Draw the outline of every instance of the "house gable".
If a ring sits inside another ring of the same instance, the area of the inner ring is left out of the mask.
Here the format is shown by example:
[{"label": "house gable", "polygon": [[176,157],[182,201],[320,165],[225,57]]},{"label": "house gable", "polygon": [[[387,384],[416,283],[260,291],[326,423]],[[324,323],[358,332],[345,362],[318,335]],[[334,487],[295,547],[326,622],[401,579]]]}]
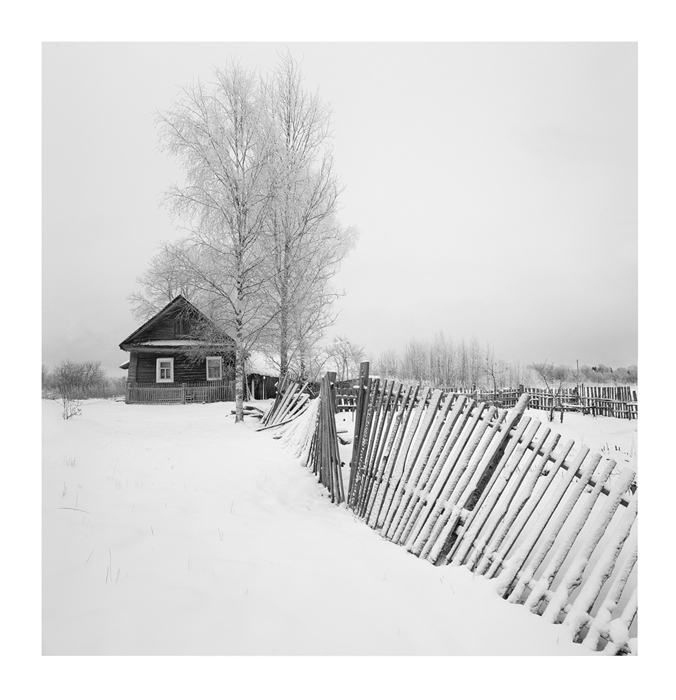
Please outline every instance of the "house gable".
[{"label": "house gable", "polygon": [[143,324],[119,344],[122,350],[129,350],[133,347],[146,346],[168,347],[185,346],[193,344],[199,344],[199,331],[205,327],[209,328],[209,344],[231,347],[235,344],[231,337],[217,328],[213,322],[180,294],[154,316]]}]

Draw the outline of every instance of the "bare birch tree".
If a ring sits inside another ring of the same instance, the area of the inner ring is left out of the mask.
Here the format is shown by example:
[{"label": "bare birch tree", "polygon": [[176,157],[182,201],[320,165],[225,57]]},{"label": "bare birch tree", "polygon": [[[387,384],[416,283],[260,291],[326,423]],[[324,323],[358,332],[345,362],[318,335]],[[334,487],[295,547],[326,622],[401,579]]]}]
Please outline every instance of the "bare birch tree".
[{"label": "bare birch tree", "polygon": [[399,376],[399,360],[396,351],[388,350],[380,354],[374,366],[375,374],[380,376],[385,379],[397,379]]},{"label": "bare birch tree", "polygon": [[276,126],[279,142],[275,154],[274,166],[277,183],[273,205],[269,211],[269,230],[271,275],[270,300],[274,322],[268,336],[268,357],[278,363],[282,378],[295,363],[297,373],[302,374],[304,362],[313,344],[321,338],[324,329],[332,323],[331,306],[339,294],[330,288],[330,281],[355,239],[355,230],[342,228],[336,217],[339,182],[334,170],[331,148],[330,112],[317,93],[311,93],[305,88],[297,62],[288,53],[283,56],[271,80],[268,93],[271,118]]},{"label": "bare birch tree", "polygon": [[546,361],[538,363],[531,363],[530,368],[536,372],[539,377],[545,384],[548,391],[554,392],[551,405],[548,414],[548,420],[553,422],[555,408],[558,407],[560,411],[560,422],[563,422],[564,410],[562,403],[561,394],[563,387],[571,376],[570,369],[562,365],[557,367],[553,363]]},{"label": "bare birch tree", "polygon": [[405,346],[400,365],[400,370],[403,378],[409,381],[420,382],[428,382],[430,374],[429,369],[429,346],[427,343],[415,340],[411,340]]},{"label": "bare birch tree", "polygon": [[184,168],[185,183],[171,187],[165,194],[166,202],[188,233],[182,244],[171,248],[180,268],[201,293],[212,295],[218,302],[221,323],[231,330],[235,340],[236,422],[243,421],[243,392],[244,364],[248,351],[271,320],[269,314],[264,313],[265,249],[261,242],[274,192],[271,168],[275,156],[276,138],[264,104],[265,97],[259,77],[231,62],[225,70],[216,70],[213,84],[207,86],[200,83],[185,88],[172,109],[158,115],[161,144],[167,152],[178,159]]},{"label": "bare birch tree", "polygon": [[148,268],[136,281],[141,287],[141,291],[130,294],[128,298],[132,306],[132,312],[140,322],[150,318],[180,294],[197,306],[206,314],[208,302],[200,292],[199,286],[191,277],[180,263],[181,256],[177,256],[177,252],[187,245],[187,241],[181,240],[175,243],[163,242],[160,246],[158,253],[152,258]]},{"label": "bare birch tree", "polygon": [[337,373],[337,381],[343,381],[358,377],[360,364],[364,357],[364,349],[344,336],[338,336],[325,349],[327,357],[326,366]]},{"label": "bare birch tree", "polygon": [[501,383],[504,372],[504,366],[495,356],[494,348],[488,343],[487,343],[482,365],[482,372],[489,380],[492,386],[492,389],[494,400],[497,400],[498,388],[498,383]]}]

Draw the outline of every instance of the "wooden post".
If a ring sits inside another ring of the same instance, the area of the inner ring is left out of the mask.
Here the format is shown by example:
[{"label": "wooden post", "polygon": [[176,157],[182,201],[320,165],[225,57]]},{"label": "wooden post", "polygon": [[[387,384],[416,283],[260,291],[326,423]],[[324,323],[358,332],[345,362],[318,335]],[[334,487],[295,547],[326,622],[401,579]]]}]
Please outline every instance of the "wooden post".
[{"label": "wooden post", "polygon": [[355,415],[355,430],[353,444],[353,450],[350,464],[349,495],[350,504],[352,505],[356,494],[354,492],[356,478],[362,437],[363,425],[365,421],[366,407],[368,399],[367,391],[369,375],[369,362],[361,362],[360,367],[357,394],[357,405]]}]

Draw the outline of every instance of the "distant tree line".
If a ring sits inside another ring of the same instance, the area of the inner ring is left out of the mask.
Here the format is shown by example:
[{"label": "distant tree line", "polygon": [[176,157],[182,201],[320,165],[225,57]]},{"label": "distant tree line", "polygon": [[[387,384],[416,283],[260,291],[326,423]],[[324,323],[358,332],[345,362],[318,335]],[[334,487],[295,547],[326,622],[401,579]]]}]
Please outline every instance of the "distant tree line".
[{"label": "distant tree line", "polygon": [[124,377],[114,378],[108,377],[98,361],[74,362],[66,359],[51,369],[47,366],[42,364],[42,398],[57,400],[62,405],[63,417],[67,419],[79,414],[79,405],[82,400],[97,398],[111,398],[124,395],[126,382]]},{"label": "distant tree line", "polygon": [[506,362],[496,357],[493,347],[489,344],[482,346],[477,340],[453,342],[440,333],[431,341],[409,341],[401,351],[391,350],[385,351],[371,361],[371,375],[407,382],[416,382],[439,387],[476,388],[493,390],[509,387],[546,385],[543,375],[565,385],[574,384],[638,384],[637,366],[614,368],[601,364],[592,367],[585,365],[573,368],[548,362]]}]

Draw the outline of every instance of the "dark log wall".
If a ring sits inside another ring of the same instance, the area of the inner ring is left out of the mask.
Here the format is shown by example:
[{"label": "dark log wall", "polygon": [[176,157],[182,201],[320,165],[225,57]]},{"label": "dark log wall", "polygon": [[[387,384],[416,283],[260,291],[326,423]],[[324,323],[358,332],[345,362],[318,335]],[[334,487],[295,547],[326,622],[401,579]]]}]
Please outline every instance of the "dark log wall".
[{"label": "dark log wall", "polygon": [[133,340],[136,344],[151,340],[169,340],[177,338],[176,328],[175,324],[177,317],[186,315],[183,309],[177,308],[156,322],[152,324]]},{"label": "dark log wall", "polygon": [[[158,358],[174,357],[174,384],[194,382],[207,382],[206,371],[206,360],[194,363],[184,356],[170,353],[164,354],[138,352],[136,375],[134,379],[131,374],[131,363],[129,380],[140,382],[156,382],[156,362]],[[234,375],[231,365],[227,364],[229,359],[232,363],[232,357],[226,354],[223,358],[223,379],[230,379],[230,374]]]},{"label": "dark log wall", "polygon": [[136,381],[138,358],[138,353],[135,351],[130,351],[130,357],[128,371],[128,381]]}]

